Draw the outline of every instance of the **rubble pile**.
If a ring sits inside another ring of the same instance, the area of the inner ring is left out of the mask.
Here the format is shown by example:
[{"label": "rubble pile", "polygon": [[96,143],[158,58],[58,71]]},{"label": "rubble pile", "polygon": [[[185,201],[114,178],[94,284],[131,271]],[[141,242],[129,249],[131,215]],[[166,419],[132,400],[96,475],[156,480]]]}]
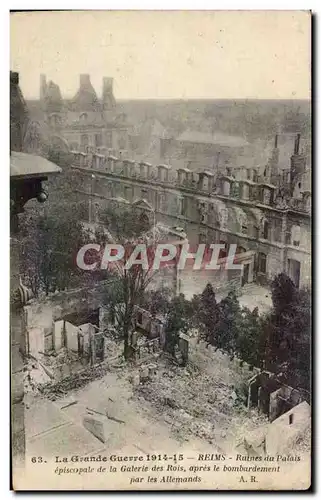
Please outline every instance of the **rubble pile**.
[{"label": "rubble pile", "polygon": [[158,362],[156,376],[135,388],[137,396],[142,397],[152,405],[158,414],[172,427],[172,431],[180,438],[184,440],[189,438],[189,435],[194,435],[206,440],[210,443],[218,443],[223,438],[236,439],[239,431],[243,432],[247,427],[252,428],[261,425],[265,418],[258,415],[256,411],[249,413],[244,405],[243,395],[240,388],[249,377],[247,373],[242,378],[241,369],[236,370],[229,358],[221,353],[208,349],[202,345],[197,345],[191,353],[190,360],[185,368],[179,367],[165,358]]},{"label": "rubble pile", "polygon": [[81,388],[88,384],[88,383],[100,378],[104,377],[108,370],[108,366],[105,364],[100,364],[92,367],[88,367],[84,370],[80,372],[71,375],[57,382],[54,381],[49,383],[43,384],[39,384],[37,387],[38,392],[49,399],[53,401],[59,398],[64,396],[70,392]]},{"label": "rubble pile", "polygon": [[50,383],[51,379],[50,375],[46,372],[42,365],[36,360],[32,359],[29,359],[24,371],[24,390],[25,394],[30,393],[37,391],[37,387],[42,384]]}]

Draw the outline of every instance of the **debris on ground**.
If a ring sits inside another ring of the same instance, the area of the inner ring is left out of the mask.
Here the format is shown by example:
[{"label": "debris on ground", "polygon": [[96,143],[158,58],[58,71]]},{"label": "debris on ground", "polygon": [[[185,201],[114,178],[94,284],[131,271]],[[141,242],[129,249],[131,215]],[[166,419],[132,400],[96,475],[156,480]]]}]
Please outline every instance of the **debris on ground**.
[{"label": "debris on ground", "polygon": [[198,343],[193,350],[187,366],[183,368],[172,362],[165,356],[159,360],[155,376],[146,383],[137,385],[133,384],[136,397],[143,397],[157,413],[159,417],[171,425],[173,431],[179,439],[186,440],[192,435],[206,440],[210,443],[217,443],[223,439],[236,439],[239,429],[243,432],[247,425],[251,428],[257,427],[266,421],[265,416],[259,415],[255,409],[249,413],[244,405],[243,392],[239,389],[249,378],[249,372],[244,368],[232,363],[227,356],[218,351],[206,348],[202,343]]},{"label": "debris on ground", "polygon": [[88,367],[82,371],[71,375],[57,382],[51,382],[43,384],[38,384],[37,391],[47,398],[51,400],[55,400],[62,397],[66,395],[71,391],[81,388],[85,386],[89,383],[95,380],[103,377],[108,371],[108,365],[104,364],[100,364],[92,367]]}]

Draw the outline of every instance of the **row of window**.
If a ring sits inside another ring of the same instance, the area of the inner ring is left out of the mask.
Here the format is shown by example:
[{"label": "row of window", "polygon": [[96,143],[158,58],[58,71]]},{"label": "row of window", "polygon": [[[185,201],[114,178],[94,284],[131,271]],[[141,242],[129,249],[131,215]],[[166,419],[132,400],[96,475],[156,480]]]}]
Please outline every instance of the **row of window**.
[{"label": "row of window", "polygon": [[[94,144],[92,144],[96,147],[100,147],[104,146],[107,148],[112,148],[113,146],[112,135],[111,131],[110,133],[104,133],[104,142],[102,133],[96,133],[93,138],[94,140]],[[125,135],[119,134],[117,140],[118,138],[118,148],[121,150],[127,149],[126,148],[127,143]],[[90,136],[87,134],[81,134],[80,139],[80,144],[83,148],[90,145]]]},{"label": "row of window", "polygon": [[[228,226],[228,209],[222,209],[217,213],[215,205],[210,203],[200,202],[198,206],[199,220],[202,224],[211,221],[214,225],[218,225],[223,228]],[[267,220],[262,220],[260,228],[250,228],[246,220],[241,223],[240,232],[246,236],[250,236],[267,240],[271,240],[271,223]],[[139,197],[153,204],[156,202],[156,208],[161,211],[166,211],[167,204],[165,193],[157,193],[156,199],[153,198],[152,192],[146,188],[140,190]],[[109,183],[107,188],[110,196],[124,196],[125,199],[131,202],[133,200],[135,192],[132,186],[126,186],[122,187],[119,183],[117,190],[116,185]],[[286,244],[290,244],[294,246],[300,246],[301,234],[300,226],[294,224],[286,235]],[[178,200],[177,213],[181,216],[188,216],[188,199],[181,196]],[[274,241],[281,241],[281,226],[276,224],[274,234]],[[249,230],[251,231],[249,235]]]}]

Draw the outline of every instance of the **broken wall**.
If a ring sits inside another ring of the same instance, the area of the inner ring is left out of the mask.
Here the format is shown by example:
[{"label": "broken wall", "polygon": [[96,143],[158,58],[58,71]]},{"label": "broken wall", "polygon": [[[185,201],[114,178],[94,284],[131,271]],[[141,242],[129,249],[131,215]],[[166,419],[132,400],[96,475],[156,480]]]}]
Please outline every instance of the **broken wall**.
[{"label": "broken wall", "polygon": [[28,352],[37,357],[39,350],[46,353],[55,348],[59,348],[61,342],[60,338],[59,327],[54,324],[69,315],[78,315],[90,312],[99,308],[104,301],[106,283],[100,283],[92,289],[86,288],[56,293],[40,300],[34,300],[24,307],[24,318],[26,343]]},{"label": "broken wall", "polygon": [[266,452],[268,455],[287,454],[293,450],[297,441],[304,436],[311,426],[311,410],[309,404],[305,401],[304,401],[275,420],[268,426],[266,436]]}]

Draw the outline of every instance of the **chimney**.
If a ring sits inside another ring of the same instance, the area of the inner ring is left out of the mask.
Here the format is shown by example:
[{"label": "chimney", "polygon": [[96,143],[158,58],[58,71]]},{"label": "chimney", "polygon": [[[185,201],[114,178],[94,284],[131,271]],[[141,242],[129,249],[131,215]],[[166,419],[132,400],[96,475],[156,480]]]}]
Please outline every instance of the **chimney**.
[{"label": "chimney", "polygon": [[45,97],[46,93],[47,84],[46,83],[46,76],[45,74],[41,74],[40,77],[40,100],[43,101]]},{"label": "chimney", "polygon": [[103,84],[102,97],[104,98],[105,95],[110,94],[113,92],[113,78],[107,77],[103,77]]},{"label": "chimney", "polygon": [[90,79],[90,75],[88,74],[80,74],[80,79],[79,81],[80,87],[86,87],[86,86],[91,84]]},{"label": "chimney", "polygon": [[25,124],[28,119],[28,110],[23,96],[19,86],[19,73],[10,71],[10,151],[23,151],[23,129]]},{"label": "chimney", "polygon": [[300,139],[301,135],[302,134],[298,133],[296,139],[295,138],[294,149],[294,155],[298,155],[299,153],[300,143]]},{"label": "chimney", "polygon": [[17,72],[10,71],[10,84],[13,85],[17,85],[15,86],[19,85],[19,73]]}]

